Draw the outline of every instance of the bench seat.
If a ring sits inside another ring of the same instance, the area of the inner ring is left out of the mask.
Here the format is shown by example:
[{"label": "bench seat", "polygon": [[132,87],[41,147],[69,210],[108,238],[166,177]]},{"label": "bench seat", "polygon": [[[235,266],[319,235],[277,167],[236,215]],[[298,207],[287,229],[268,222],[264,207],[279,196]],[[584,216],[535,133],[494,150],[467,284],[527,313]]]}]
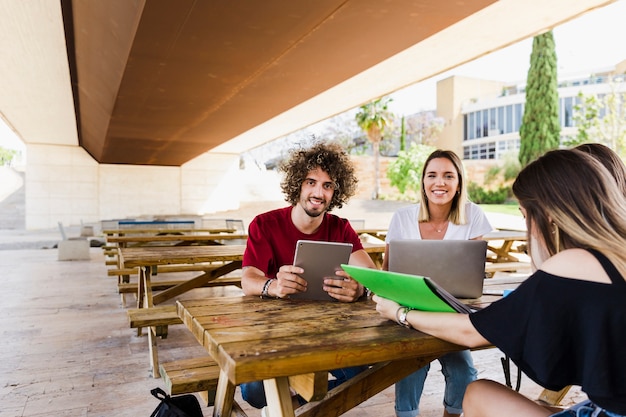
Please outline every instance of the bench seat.
[{"label": "bench seat", "polygon": [[171,395],[190,393],[205,391],[215,391],[219,377],[220,369],[216,362],[208,356],[204,357],[194,358],[159,364],[160,372],[166,386],[166,391]]},{"label": "bench seat", "polygon": [[165,306],[158,306],[147,308],[137,308],[127,310],[127,313],[130,327],[138,330],[136,335],[141,336],[141,330],[144,326],[149,328],[148,335],[150,363],[152,374],[154,378],[159,378],[159,374],[157,341],[157,337],[167,338],[169,325],[182,324],[182,320],[178,317],[175,305],[167,305]]},{"label": "bench seat", "polygon": [[182,320],[178,317],[175,305],[167,305],[163,306],[157,306],[149,308],[136,308],[127,310],[128,319],[129,319],[130,328],[138,328],[156,326],[165,326],[177,324],[182,324]]},{"label": "bench seat", "polygon": [[[220,267],[224,264],[218,263],[207,264],[197,263],[199,264],[179,265],[162,265],[156,268],[156,274],[161,273],[191,272],[206,272],[211,271]],[[116,276],[120,277],[139,274],[138,268],[111,268],[107,269],[107,276]],[[113,264],[117,266],[117,263]]]},{"label": "bench seat", "polygon": [[[165,383],[168,394],[173,395],[186,394],[199,392],[205,406],[213,406],[220,372],[220,368],[212,358],[206,356],[203,357],[180,360],[164,363],[159,366],[160,373]],[[242,417],[247,417],[247,415],[235,400],[231,416]]]},{"label": "bench seat", "polygon": [[[241,287],[241,277],[237,276],[232,277],[221,277],[207,283],[202,287],[214,287],[230,285]],[[169,281],[151,281],[151,288],[155,291],[161,291],[172,287],[184,282],[183,280],[173,280]],[[123,294],[137,294],[138,288],[138,283],[118,283],[118,293]]]}]

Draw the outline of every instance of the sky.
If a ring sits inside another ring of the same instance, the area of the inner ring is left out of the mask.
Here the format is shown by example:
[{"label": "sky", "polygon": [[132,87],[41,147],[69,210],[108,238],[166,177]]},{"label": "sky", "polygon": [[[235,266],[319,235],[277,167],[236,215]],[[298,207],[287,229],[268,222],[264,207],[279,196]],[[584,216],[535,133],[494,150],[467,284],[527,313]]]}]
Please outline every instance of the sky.
[{"label": "sky", "polygon": [[[620,0],[556,27],[553,31],[555,42],[559,78],[569,78],[575,76],[585,76],[602,69],[611,68],[626,58],[626,23],[626,0]],[[424,81],[398,91],[390,95],[394,100],[388,105],[391,111],[398,114],[411,114],[424,110],[434,110],[436,106],[436,81],[455,75],[515,83],[525,83],[532,49],[532,37]]]},{"label": "sky", "polygon": [[[596,71],[612,67],[619,62],[626,59],[626,23],[626,0],[620,0],[554,28],[559,78],[575,76],[584,76]],[[529,66],[532,47],[532,37],[518,43],[485,56],[429,79],[405,88],[390,95],[393,99],[389,106],[390,110],[397,114],[411,114],[424,110],[432,110],[436,108],[436,81],[452,76],[457,75],[515,83],[525,81]],[[0,147],[23,150],[24,145],[11,129],[5,125],[0,116]]]}]

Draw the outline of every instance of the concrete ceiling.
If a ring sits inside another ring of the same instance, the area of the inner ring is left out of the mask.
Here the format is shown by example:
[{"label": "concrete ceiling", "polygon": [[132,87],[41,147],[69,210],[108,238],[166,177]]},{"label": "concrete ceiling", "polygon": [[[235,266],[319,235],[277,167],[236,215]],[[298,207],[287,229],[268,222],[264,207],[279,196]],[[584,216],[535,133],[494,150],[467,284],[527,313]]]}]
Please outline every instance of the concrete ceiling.
[{"label": "concrete ceiling", "polygon": [[100,163],[178,166],[207,151],[238,153],[327,118],[541,32],[613,1],[601,0],[323,0],[308,1],[274,0],[211,1],[205,0],[0,0],[0,115],[26,144],[80,145]]}]

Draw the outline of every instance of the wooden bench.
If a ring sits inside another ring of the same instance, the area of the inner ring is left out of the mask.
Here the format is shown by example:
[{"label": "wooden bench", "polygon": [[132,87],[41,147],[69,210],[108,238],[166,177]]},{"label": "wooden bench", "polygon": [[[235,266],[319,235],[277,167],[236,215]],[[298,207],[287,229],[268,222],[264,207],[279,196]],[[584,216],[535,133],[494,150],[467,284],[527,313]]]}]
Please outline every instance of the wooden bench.
[{"label": "wooden bench", "polygon": [[127,310],[130,328],[135,328],[139,330],[144,327],[149,327],[148,337],[150,362],[151,370],[153,377],[158,378],[159,376],[158,356],[157,343],[157,336],[163,339],[167,338],[169,325],[182,324],[182,320],[178,317],[175,304],[166,306],[159,306],[148,308],[139,308]]},{"label": "wooden bench", "polygon": [[[206,406],[214,406],[215,396],[220,370],[219,366],[209,356],[205,357],[179,360],[162,364],[159,366],[161,375],[165,383],[168,394],[173,395],[185,394],[198,392]],[[235,400],[232,412],[230,417],[247,417],[247,415]]]},{"label": "wooden bench", "polygon": [[[156,267],[153,275],[160,273],[187,272],[206,272],[217,268],[222,265],[221,263],[207,264],[197,263],[199,264],[179,265],[163,265]],[[132,268],[111,268],[107,270],[107,276],[125,276],[138,274],[138,267]]]},{"label": "wooden bench", "polygon": [[[232,277],[221,277],[207,283],[202,287],[216,287],[220,286],[233,285],[241,288],[241,276],[234,276]],[[167,289],[186,281],[176,280],[166,281],[151,281],[151,289],[158,291]],[[136,295],[137,293],[138,283],[118,283],[118,293],[123,294],[127,294],[131,293]]]},{"label": "wooden bench", "polygon": [[[209,282],[202,286],[203,288],[218,287],[232,285],[241,288],[241,276],[224,276]],[[122,306],[126,308],[126,301],[125,294],[134,294],[136,297],[138,293],[138,284],[133,282],[118,282],[117,286],[118,292],[122,297]],[[170,280],[164,281],[151,281],[151,289],[154,291],[160,291],[168,289],[185,282],[180,280]]]},{"label": "wooden bench", "polygon": [[166,386],[166,391],[171,395],[199,392],[209,392],[208,398],[210,403],[206,405],[212,405],[211,397],[214,396],[220,372],[220,368],[214,360],[208,356],[181,360],[160,364],[159,369]]}]

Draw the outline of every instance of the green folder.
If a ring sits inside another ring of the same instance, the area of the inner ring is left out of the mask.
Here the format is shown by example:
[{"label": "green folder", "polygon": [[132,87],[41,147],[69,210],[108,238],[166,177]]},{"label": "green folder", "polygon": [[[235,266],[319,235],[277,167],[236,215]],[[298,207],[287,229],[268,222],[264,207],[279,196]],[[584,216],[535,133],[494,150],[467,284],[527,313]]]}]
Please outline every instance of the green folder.
[{"label": "green folder", "polygon": [[453,312],[470,313],[472,310],[435,283],[430,278],[421,276],[373,269],[343,264],[340,266],[354,279],[374,293],[408,307],[424,311],[439,312]]}]

